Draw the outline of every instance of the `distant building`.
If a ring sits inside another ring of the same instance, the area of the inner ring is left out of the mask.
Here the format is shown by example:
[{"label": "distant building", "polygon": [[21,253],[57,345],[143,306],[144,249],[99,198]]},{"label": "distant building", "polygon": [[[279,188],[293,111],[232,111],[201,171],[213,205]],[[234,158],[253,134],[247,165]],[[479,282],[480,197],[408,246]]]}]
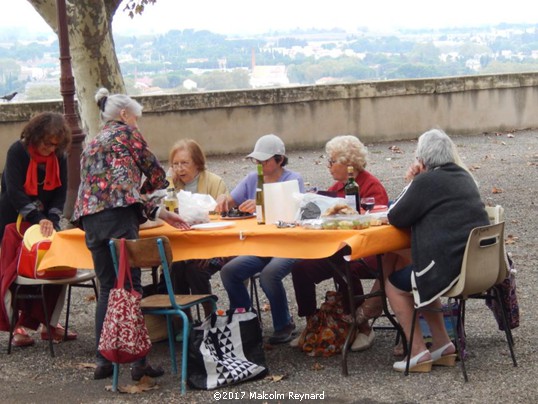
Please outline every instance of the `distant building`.
[{"label": "distant building", "polygon": [[344,81],[340,78],[328,77],[323,77],[315,81],[316,86],[317,85],[321,85],[334,84],[342,83]]},{"label": "distant building", "polygon": [[182,84],[185,89],[189,90],[193,90],[197,88],[197,83],[194,81],[190,79],[185,79]]},{"label": "distant building", "polygon": [[287,75],[287,70],[286,66],[282,65],[256,66],[253,67],[249,82],[252,88],[271,87],[276,86],[287,86],[290,84],[289,79]]}]

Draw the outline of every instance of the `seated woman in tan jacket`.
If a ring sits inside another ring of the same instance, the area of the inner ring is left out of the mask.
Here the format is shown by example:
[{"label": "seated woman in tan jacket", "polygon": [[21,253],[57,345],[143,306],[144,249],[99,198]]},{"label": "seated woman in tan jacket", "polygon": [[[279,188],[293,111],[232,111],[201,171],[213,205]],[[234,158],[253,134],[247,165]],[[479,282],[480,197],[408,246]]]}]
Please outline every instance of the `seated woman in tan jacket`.
[{"label": "seated woman in tan jacket", "polygon": [[[173,184],[176,192],[183,190],[191,192],[210,195],[215,199],[220,195],[229,193],[227,188],[222,178],[206,169],[206,157],[199,144],[194,139],[182,139],[173,146],[169,155],[169,164],[173,171]],[[207,294],[211,293],[210,277],[220,269],[227,259],[217,257],[212,259],[202,260],[192,260],[173,262],[171,274],[175,294]],[[211,313],[211,304],[204,308],[206,316]]]}]

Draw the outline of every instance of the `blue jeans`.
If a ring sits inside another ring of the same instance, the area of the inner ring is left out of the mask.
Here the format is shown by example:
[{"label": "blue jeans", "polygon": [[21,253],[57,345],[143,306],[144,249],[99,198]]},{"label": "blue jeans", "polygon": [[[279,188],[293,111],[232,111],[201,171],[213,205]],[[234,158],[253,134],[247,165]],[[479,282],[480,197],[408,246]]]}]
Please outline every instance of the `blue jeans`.
[{"label": "blue jeans", "polygon": [[278,332],[291,322],[286,292],[282,282],[283,278],[289,274],[296,259],[249,256],[238,256],[223,266],[220,272],[221,279],[229,297],[230,304],[230,308],[234,309],[241,307],[247,308],[251,307],[251,300],[247,288],[243,282],[255,274],[260,273],[260,284],[270,303],[274,330]]},{"label": "blue jeans", "polygon": [[[84,228],[86,245],[91,252],[95,271],[100,286],[99,297],[96,308],[95,321],[96,353],[96,363],[101,366],[110,363],[107,359],[102,356],[97,349],[108,304],[110,290],[115,286],[116,275],[108,243],[111,238],[118,238],[137,239],[139,232],[138,212],[135,206],[130,207],[110,209],[91,215],[83,217],[82,222]],[[132,268],[131,272],[134,289],[142,293],[140,268]],[[144,366],[145,358],[135,362],[135,366]]]}]

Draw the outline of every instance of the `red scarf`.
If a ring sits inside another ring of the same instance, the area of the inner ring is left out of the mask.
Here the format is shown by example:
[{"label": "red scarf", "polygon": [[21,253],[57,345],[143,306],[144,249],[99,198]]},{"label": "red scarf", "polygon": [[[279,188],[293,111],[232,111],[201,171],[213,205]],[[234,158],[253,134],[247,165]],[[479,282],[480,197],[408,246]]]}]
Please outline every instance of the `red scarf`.
[{"label": "red scarf", "polygon": [[38,196],[38,165],[43,163],[46,165],[44,185],[43,189],[48,191],[53,190],[61,186],[60,174],[58,158],[54,152],[47,156],[41,156],[33,146],[29,146],[28,151],[30,155],[30,162],[28,166],[24,188],[26,194],[32,196]]}]

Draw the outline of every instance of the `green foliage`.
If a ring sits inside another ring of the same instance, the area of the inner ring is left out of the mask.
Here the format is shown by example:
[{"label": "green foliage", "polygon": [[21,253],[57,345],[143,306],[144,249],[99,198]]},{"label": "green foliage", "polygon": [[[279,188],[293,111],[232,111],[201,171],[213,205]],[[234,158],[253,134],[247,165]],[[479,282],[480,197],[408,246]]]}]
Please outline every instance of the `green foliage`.
[{"label": "green foliage", "polygon": [[135,14],[140,14],[139,15],[143,13],[146,5],[156,3],[156,0],[128,0],[125,4],[125,6],[123,10],[124,12],[126,11],[131,18],[133,18]]},{"label": "green foliage", "polygon": [[13,59],[4,59],[0,58],[0,95],[7,94],[16,91],[21,92],[21,90],[24,86],[24,82],[19,79],[21,68],[19,64]]},{"label": "green foliage", "polygon": [[[205,30],[173,30],[161,35],[127,36],[116,35],[114,39],[122,71],[130,94],[140,93],[134,86],[134,78],[145,76],[153,79],[153,85],[176,92],[249,88],[249,72],[253,65],[286,65],[289,81],[294,84],[313,84],[324,78],[342,82],[451,76],[537,70],[537,63],[532,54],[538,49],[538,26],[532,29],[527,28],[493,37],[490,29],[475,29],[472,34],[484,34],[479,43],[469,33],[469,29],[456,28],[448,29],[402,31],[402,35],[375,36],[366,31],[346,36],[342,30],[296,30],[285,34],[271,33],[270,40],[261,37],[233,39]],[[16,61],[39,67],[58,67],[58,43],[36,42],[18,43],[16,37],[12,46],[0,47],[0,93],[21,92],[26,84]],[[144,12],[144,7],[154,4],[156,0],[123,0],[124,10],[133,16]],[[308,46],[343,55],[338,57],[320,57],[321,52],[313,56],[309,53],[292,52],[292,48]],[[34,99],[48,98],[54,90],[32,90]],[[481,69],[477,72],[466,67],[466,62],[471,59],[479,60]],[[197,82],[198,89],[186,90],[182,84],[187,78]],[[211,71],[200,75],[205,70]]]},{"label": "green foliage", "polygon": [[27,87],[25,91],[26,98],[28,101],[41,100],[54,100],[61,99],[60,86],[59,82],[56,84],[38,84]]},{"label": "green foliage", "polygon": [[250,88],[248,71],[241,69],[235,69],[231,72],[221,71],[206,72],[202,75],[192,79],[198,83],[198,88],[207,91],[242,89],[246,89]]},{"label": "green foliage", "polygon": [[288,75],[291,82],[305,84],[313,84],[318,80],[322,78],[339,78],[343,81],[374,79],[376,78],[376,71],[370,67],[365,65],[358,58],[343,57],[334,59],[327,58],[322,59],[314,63],[311,61],[306,61],[301,64],[293,64],[288,67]]}]

